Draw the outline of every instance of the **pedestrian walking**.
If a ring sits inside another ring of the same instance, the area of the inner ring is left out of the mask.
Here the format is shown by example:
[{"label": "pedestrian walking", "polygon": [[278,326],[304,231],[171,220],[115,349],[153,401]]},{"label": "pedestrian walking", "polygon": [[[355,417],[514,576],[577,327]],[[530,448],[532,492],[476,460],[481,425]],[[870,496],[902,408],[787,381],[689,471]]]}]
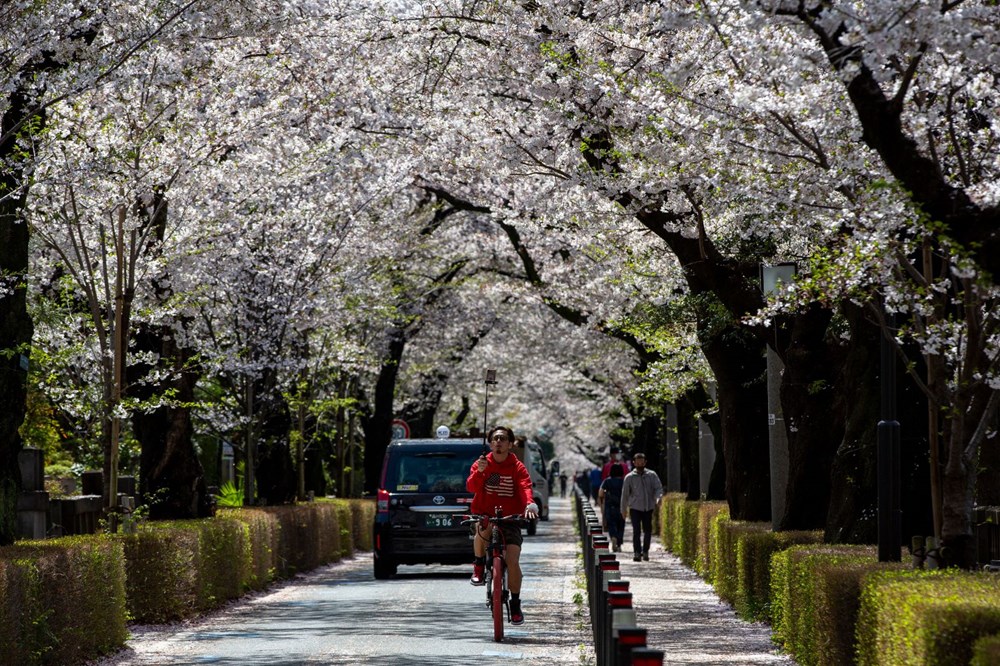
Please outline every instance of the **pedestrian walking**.
[{"label": "pedestrian walking", "polygon": [[589,472],[585,470],[580,472],[576,477],[576,483],[578,488],[584,499],[589,499],[591,495],[590,477]]},{"label": "pedestrian walking", "polygon": [[610,471],[610,476],[602,482],[599,492],[599,499],[604,520],[604,526],[609,536],[613,552],[620,552],[624,536],[624,518],[622,514],[621,498],[624,478],[624,472],[621,465],[613,465]]},{"label": "pedestrian walking", "polygon": [[560,472],[559,476],[560,490],[560,497],[566,497],[566,491],[568,478],[565,472]]},{"label": "pedestrian walking", "polygon": [[642,452],[636,452],[633,456],[633,470],[624,477],[621,501],[623,518],[631,517],[633,532],[633,561],[649,560],[648,553],[652,536],[652,515],[659,505],[662,495],[662,485],[655,471],[646,469],[646,458]]},{"label": "pedestrian walking", "polygon": [[602,481],[606,479],[610,476],[610,471],[613,466],[621,466],[623,470],[623,475],[631,469],[629,462],[623,459],[623,455],[618,447],[611,447],[610,452],[610,458],[605,464],[602,469]]},{"label": "pedestrian walking", "polygon": [[589,480],[591,491],[591,499],[596,503],[598,499],[598,493],[602,480],[601,467],[595,466],[589,471]]}]

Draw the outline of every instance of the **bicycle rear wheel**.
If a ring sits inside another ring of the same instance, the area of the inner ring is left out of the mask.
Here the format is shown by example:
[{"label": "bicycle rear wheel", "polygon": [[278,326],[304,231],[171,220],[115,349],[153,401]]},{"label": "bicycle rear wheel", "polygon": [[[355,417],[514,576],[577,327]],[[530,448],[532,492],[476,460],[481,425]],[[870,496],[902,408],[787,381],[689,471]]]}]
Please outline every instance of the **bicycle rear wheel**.
[{"label": "bicycle rear wheel", "polygon": [[503,577],[503,560],[499,555],[493,558],[492,569],[492,609],[494,633],[494,641],[498,642],[502,641],[504,632],[503,623],[504,604],[503,595],[504,582]]}]

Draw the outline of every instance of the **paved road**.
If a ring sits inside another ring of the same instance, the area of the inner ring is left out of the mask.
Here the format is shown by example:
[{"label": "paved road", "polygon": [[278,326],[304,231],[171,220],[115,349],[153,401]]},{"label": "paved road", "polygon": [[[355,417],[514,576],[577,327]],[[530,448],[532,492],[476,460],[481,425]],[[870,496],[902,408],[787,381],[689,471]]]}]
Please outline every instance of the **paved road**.
[{"label": "paved road", "polygon": [[573,598],[581,591],[575,582],[577,545],[569,500],[556,498],[551,509],[552,521],[540,522],[537,536],[526,537],[522,557],[525,579],[522,594],[526,623],[518,628],[508,626],[504,643],[493,643],[491,619],[485,604],[485,591],[468,585],[469,567],[401,566],[397,577],[386,582],[373,579],[370,553],[326,567],[211,615],[185,624],[165,627],[132,627],[133,636],[124,651],[98,663],[102,666],[168,664],[263,664],[287,666],[294,664],[424,666],[458,666],[520,663],[543,666],[594,663],[586,612]]}]

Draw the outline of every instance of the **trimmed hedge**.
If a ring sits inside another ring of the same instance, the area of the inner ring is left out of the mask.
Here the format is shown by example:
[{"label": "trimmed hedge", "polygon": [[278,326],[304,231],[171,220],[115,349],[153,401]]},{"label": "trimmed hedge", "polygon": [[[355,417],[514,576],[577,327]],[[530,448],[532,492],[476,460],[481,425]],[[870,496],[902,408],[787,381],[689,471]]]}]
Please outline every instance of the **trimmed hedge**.
[{"label": "trimmed hedge", "polygon": [[973,647],[973,657],[969,666],[993,666],[1000,663],[1000,635],[994,635],[981,638],[976,641]]},{"label": "trimmed hedge", "polygon": [[875,573],[867,578],[863,589],[858,620],[858,638],[857,661],[864,666],[899,666],[925,664],[940,666],[966,666],[973,657],[973,646],[976,639],[1000,633],[1000,575],[940,570],[936,571],[899,571]]},{"label": "trimmed hedge", "polygon": [[669,493],[664,496],[659,512],[661,541],[666,549],[676,555],[688,566],[692,568],[704,578],[709,578],[711,569],[710,529],[712,518],[723,511],[728,517],[728,506],[725,502],[709,501],[687,501],[685,495],[680,493]]},{"label": "trimmed hedge", "polygon": [[106,537],[69,537],[46,541],[23,542],[0,549],[0,664],[12,666],[77,663],[93,656],[107,653],[121,646],[127,638],[125,601],[124,555],[121,543]]},{"label": "trimmed hedge", "polygon": [[711,536],[711,527],[714,519],[729,520],[729,508],[727,502],[717,501],[698,502],[697,513],[696,555],[693,569],[703,578],[711,582],[712,559]]},{"label": "trimmed hedge", "polygon": [[278,576],[288,576],[353,554],[355,548],[370,550],[374,503],[367,500],[332,500],[292,506],[221,510],[213,519],[153,522],[141,525],[135,534],[107,536],[96,535],[20,543],[0,549],[0,666],[80,662],[121,647],[127,638],[126,619],[144,623],[162,623],[181,619],[217,607],[251,589],[262,589]]},{"label": "trimmed hedge", "polygon": [[835,665],[852,663],[854,658],[856,628],[862,586],[867,575],[877,571],[900,569],[907,565],[900,563],[878,563],[875,548],[870,546],[836,545],[817,544],[793,546],[772,556],[772,617],[773,637],[804,666],[816,664]]},{"label": "trimmed hedge", "polygon": [[683,550],[684,520],[684,510],[686,495],[679,493],[667,493],[662,498],[660,508],[660,531],[661,543],[666,550],[680,557]]},{"label": "trimmed hedge", "polygon": [[738,599],[740,564],[738,558],[738,542],[745,534],[770,532],[771,524],[763,522],[734,521],[729,519],[726,514],[719,513],[711,522],[711,575],[710,580],[720,598],[735,607]]},{"label": "trimmed hedge", "polygon": [[794,531],[774,532],[769,529],[763,530],[754,529],[741,532],[736,536],[736,585],[734,607],[740,617],[750,621],[770,621],[772,592],[771,587],[771,559],[773,555],[797,544],[816,544],[822,542],[822,531]]}]

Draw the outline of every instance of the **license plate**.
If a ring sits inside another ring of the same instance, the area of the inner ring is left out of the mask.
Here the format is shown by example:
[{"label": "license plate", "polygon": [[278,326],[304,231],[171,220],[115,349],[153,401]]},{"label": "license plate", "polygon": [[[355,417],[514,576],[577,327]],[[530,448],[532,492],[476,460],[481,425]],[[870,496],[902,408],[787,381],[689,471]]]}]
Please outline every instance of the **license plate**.
[{"label": "license plate", "polygon": [[425,515],[425,526],[430,527],[450,527],[454,526],[454,518],[453,514],[437,513],[431,513]]}]

